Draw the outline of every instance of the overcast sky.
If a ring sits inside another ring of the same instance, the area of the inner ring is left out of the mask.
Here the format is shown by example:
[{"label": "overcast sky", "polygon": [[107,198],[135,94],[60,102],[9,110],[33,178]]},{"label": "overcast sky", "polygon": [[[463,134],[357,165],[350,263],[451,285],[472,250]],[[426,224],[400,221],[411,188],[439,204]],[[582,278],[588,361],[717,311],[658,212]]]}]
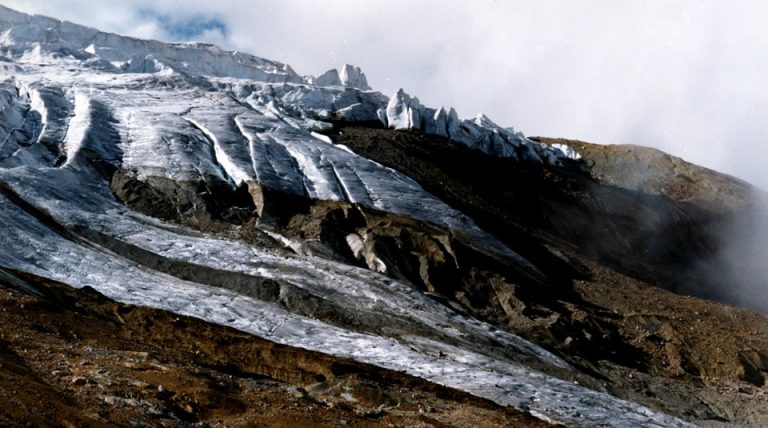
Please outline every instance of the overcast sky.
[{"label": "overcast sky", "polygon": [[768,1],[592,0],[588,1],[422,0],[323,0],[204,1],[144,0],[0,0],[1,4],[27,12],[43,14],[123,34],[173,41],[197,39],[287,63],[301,74],[317,74],[347,62],[363,67],[373,88],[390,95],[400,86],[429,106],[454,106],[464,118],[483,111],[498,123],[534,135],[574,138],[599,143],[641,144],[660,148],[686,159],[745,178],[768,189],[768,35]]}]

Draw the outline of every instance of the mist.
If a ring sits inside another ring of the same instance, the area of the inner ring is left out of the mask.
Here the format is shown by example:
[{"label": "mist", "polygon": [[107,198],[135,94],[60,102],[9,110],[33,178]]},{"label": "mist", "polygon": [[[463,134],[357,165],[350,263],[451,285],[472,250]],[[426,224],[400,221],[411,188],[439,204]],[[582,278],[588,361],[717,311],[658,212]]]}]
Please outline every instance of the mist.
[{"label": "mist", "polygon": [[768,193],[757,189],[752,196],[754,202],[751,207],[729,218],[719,229],[715,230],[715,235],[719,241],[718,250],[712,260],[701,265],[702,276],[707,279],[703,293],[695,293],[721,301],[768,314],[768,244]]}]

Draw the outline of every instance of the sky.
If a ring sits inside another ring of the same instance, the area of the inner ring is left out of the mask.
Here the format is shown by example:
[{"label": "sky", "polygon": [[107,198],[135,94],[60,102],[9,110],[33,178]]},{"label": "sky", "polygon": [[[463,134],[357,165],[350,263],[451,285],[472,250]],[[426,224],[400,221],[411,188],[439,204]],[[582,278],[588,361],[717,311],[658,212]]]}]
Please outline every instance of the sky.
[{"label": "sky", "polygon": [[390,96],[401,87],[430,107],[454,106],[463,118],[484,112],[502,126],[512,126],[525,134],[578,139],[601,144],[636,144],[655,147],[696,163],[732,174],[768,189],[768,37],[768,1],[756,0],[559,0],[516,1],[512,0],[323,0],[222,0],[216,1],[180,0],[0,0],[0,4],[26,12],[42,14],[126,35],[170,41],[203,41],[290,64],[298,73],[316,75],[349,62],[363,68],[372,87]]}]

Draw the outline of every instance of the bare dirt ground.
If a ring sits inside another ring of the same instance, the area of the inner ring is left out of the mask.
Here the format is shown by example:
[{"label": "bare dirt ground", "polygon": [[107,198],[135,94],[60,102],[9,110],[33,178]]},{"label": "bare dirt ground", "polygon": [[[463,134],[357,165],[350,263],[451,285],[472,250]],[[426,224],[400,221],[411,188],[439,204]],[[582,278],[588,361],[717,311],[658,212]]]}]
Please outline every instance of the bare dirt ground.
[{"label": "bare dirt ground", "polygon": [[57,426],[74,427],[119,426],[208,426],[337,427],[420,426],[548,426],[533,417],[460,392],[401,374],[346,360],[275,344],[231,329],[158,310],[118,304],[89,289],[78,290],[26,274],[4,271],[4,278],[14,277],[34,286],[44,297],[33,296],[11,287],[8,281],[0,281],[0,426]]}]

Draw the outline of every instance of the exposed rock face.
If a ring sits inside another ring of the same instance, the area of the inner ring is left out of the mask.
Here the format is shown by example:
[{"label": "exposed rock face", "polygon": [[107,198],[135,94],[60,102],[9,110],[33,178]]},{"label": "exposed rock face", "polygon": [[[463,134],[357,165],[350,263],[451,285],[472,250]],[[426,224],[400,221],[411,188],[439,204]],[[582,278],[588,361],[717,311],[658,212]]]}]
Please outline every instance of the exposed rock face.
[{"label": "exposed rock face", "polygon": [[190,224],[198,229],[206,231],[212,230],[217,222],[239,225],[251,220],[257,213],[253,198],[245,185],[235,189],[214,177],[208,177],[198,182],[179,182],[157,177],[150,177],[140,181],[135,174],[119,169],[111,179],[111,189],[119,200],[138,211],[150,213],[155,217]]},{"label": "exposed rock face", "polygon": [[[597,184],[579,161],[570,161],[565,167],[547,168],[533,162],[523,165],[504,158],[495,159],[463,150],[459,146],[447,147],[440,139],[417,135],[403,136],[381,131],[348,128],[341,132],[337,141],[370,158],[399,170],[413,177],[432,193],[470,215],[481,225],[537,266],[540,255],[548,251],[535,250],[543,241],[559,247],[578,248],[579,253],[608,265],[623,273],[668,289],[692,291],[684,284],[696,284],[707,280],[699,264],[715,255],[719,238],[715,226],[729,221],[718,212],[684,201],[676,201],[662,196]],[[734,180],[734,187],[723,187],[722,195],[731,194],[733,189],[745,189]],[[704,293],[710,288],[702,285],[700,293]]]},{"label": "exposed rock face", "polygon": [[[716,274],[719,247],[730,224],[754,206],[755,189],[740,181],[645,149],[618,146],[605,148],[567,140],[569,146],[577,147],[591,169],[583,170],[581,162],[566,163],[564,168],[543,168],[535,163],[522,164],[473,153],[457,145],[448,150],[444,141],[425,135],[349,127],[338,130],[335,142],[414,177],[426,189],[469,215],[546,274],[548,284],[561,284],[553,289],[534,290],[478,273],[473,278],[490,292],[489,302],[500,303],[481,310],[468,305],[462,307],[475,315],[524,330],[563,352],[583,364],[594,359],[614,362],[594,369],[620,384],[610,364],[636,368],[652,376],[700,379],[712,374],[722,381],[737,379],[753,385],[763,385],[767,372],[760,356],[742,357],[738,353],[766,347],[752,334],[763,329],[743,327],[767,322],[764,316],[738,310],[737,339],[720,326],[736,310],[730,307],[662,292],[660,287],[709,298],[728,299],[713,292],[736,278]],[[667,409],[678,399],[672,382],[654,390],[654,398],[641,398],[627,391],[629,397]],[[750,404],[755,396],[751,393],[723,414],[757,417]],[[621,157],[601,156],[605,150],[653,154],[632,163]],[[705,420],[720,411],[693,404],[689,411]],[[629,182],[634,176],[629,168],[656,171],[642,183]],[[672,183],[680,183],[677,194],[659,194],[659,188],[670,189]],[[460,295],[442,295],[459,307]],[[640,385],[651,378],[634,375]],[[595,175],[597,171],[612,171],[611,175]],[[702,390],[685,395],[710,394]],[[751,303],[760,307],[759,295]]]},{"label": "exposed rock face", "polygon": [[[465,237],[457,236],[450,231],[429,224],[398,216],[350,205],[321,203],[314,206],[306,213],[299,213],[291,219],[286,228],[286,235],[308,242],[307,251],[338,258],[411,284],[416,288],[442,300],[449,302],[456,308],[466,313],[500,313],[504,311],[503,305],[499,306],[503,299],[497,296],[506,287],[522,286],[532,288],[547,288],[540,278],[518,269],[506,260],[478,249],[478,245]],[[476,276],[497,277],[501,289],[494,290],[475,280]]]}]

